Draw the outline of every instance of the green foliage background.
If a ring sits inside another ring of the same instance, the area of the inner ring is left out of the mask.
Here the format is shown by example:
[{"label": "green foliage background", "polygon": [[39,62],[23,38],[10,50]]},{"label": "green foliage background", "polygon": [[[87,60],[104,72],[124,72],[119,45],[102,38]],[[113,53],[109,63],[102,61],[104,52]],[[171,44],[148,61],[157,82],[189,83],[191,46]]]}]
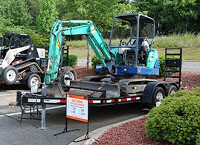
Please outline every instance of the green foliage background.
[{"label": "green foliage background", "polygon": [[191,33],[198,34],[200,30],[199,24],[198,20],[200,19],[200,10],[199,8],[200,4],[200,0],[175,0],[171,1],[159,0],[118,0],[55,0],[0,0],[0,35],[7,32],[26,33],[30,34],[34,40],[38,47],[43,47],[44,45],[48,45],[48,41],[50,36],[50,30],[54,22],[58,19],[64,20],[77,19],[83,19],[92,20],[97,26],[102,33],[104,38],[109,38],[110,27],[111,27],[113,16],[120,14],[135,13],[139,13],[146,14],[152,17],[156,20],[156,28],[157,34],[166,35],[170,34],[185,33]]}]

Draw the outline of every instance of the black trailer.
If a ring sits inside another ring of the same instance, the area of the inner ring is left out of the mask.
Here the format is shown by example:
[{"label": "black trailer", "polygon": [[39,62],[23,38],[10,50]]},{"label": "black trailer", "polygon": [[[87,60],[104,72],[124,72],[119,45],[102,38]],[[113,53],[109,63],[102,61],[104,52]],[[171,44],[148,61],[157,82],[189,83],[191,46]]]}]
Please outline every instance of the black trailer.
[{"label": "black trailer", "polygon": [[[45,85],[43,85],[42,92],[38,93],[25,93],[17,92],[17,105],[23,107],[27,106],[32,107],[36,106],[41,105],[43,109],[41,121],[42,123],[42,128],[45,128],[45,115],[46,117],[45,106],[48,105],[66,105],[66,95],[73,95],[78,96],[87,96],[89,99],[89,106],[101,106],[116,105],[132,103],[142,103],[146,105],[146,107],[150,108],[155,107],[160,105],[163,98],[167,97],[170,94],[174,93],[180,89],[181,85],[181,73],[182,53],[182,49],[178,48],[172,48],[174,49],[168,48],[170,49],[166,49],[165,58],[166,58],[165,63],[165,72],[164,81],[159,81],[152,79],[126,79],[129,81],[124,80],[117,83],[120,85],[106,85],[108,84],[96,81],[103,76],[99,76],[87,77],[81,81],[71,81],[69,86],[63,85],[62,87],[65,93],[65,96],[59,97],[52,97],[47,95]],[[121,95],[117,96],[112,90],[119,90]],[[173,82],[172,79],[179,79]],[[173,57],[167,57],[171,55]],[[107,80],[110,77],[106,77]],[[126,94],[130,91],[131,93]],[[123,92],[125,90],[126,93]],[[167,79],[172,78],[169,80]]]}]

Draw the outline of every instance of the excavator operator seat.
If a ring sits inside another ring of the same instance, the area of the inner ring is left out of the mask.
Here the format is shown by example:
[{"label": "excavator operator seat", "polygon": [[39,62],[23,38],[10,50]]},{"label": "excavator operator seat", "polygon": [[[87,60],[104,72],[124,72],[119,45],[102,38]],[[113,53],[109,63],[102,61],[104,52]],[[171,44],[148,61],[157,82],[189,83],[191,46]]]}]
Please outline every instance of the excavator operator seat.
[{"label": "excavator operator seat", "polygon": [[132,49],[126,49],[125,51],[124,49],[123,56],[123,61],[125,64],[126,65],[134,65],[135,59],[135,51]]},{"label": "excavator operator seat", "polygon": [[138,59],[139,65],[147,66],[146,65],[146,60],[148,56],[149,50],[150,52],[150,47],[148,42],[146,37],[144,40],[143,38],[142,44],[141,42],[140,49],[138,51]]},{"label": "excavator operator seat", "polygon": [[145,50],[144,51],[148,53],[150,49],[149,42],[148,44],[147,38],[145,38],[141,45],[141,48]]}]

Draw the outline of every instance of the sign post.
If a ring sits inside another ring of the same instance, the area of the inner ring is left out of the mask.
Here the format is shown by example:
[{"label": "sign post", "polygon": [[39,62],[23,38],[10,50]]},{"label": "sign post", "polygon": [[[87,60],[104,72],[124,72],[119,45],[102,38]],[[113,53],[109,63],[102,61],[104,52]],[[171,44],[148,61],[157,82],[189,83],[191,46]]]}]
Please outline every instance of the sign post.
[{"label": "sign post", "polygon": [[68,132],[79,130],[80,129],[76,129],[68,131],[67,126],[68,122],[68,118],[71,119],[76,120],[87,123],[87,130],[85,138],[81,140],[75,141],[73,142],[78,142],[89,139],[89,110],[88,105],[89,107],[89,102],[88,97],[81,96],[75,95],[70,94],[70,96],[67,92],[66,97],[66,125],[63,131],[63,132],[55,134],[55,136],[61,134]]},{"label": "sign post", "polygon": [[79,142],[85,140],[87,140],[89,137],[89,108],[88,110],[89,102],[88,97],[73,95],[71,95],[67,97],[66,114],[66,118],[68,118],[76,120],[83,122],[86,122],[87,124],[87,130],[85,138],[81,140],[75,141],[74,139],[74,142]]}]

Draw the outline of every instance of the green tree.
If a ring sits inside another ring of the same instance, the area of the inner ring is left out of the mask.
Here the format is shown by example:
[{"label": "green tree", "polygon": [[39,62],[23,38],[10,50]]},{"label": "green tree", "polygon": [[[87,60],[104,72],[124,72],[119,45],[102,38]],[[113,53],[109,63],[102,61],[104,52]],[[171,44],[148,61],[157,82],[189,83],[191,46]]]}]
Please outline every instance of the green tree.
[{"label": "green tree", "polygon": [[25,0],[2,0],[1,5],[0,11],[2,15],[3,18],[7,20],[6,24],[7,23],[10,23],[10,25],[12,24],[17,26],[18,25],[23,26],[27,26],[29,25],[31,21],[31,17],[29,13],[28,14],[28,10]]},{"label": "green tree", "polygon": [[39,4],[39,0],[26,0],[27,5],[28,9],[28,11],[30,14],[32,18],[32,20],[31,25],[34,26],[36,25],[36,19],[39,13],[39,9],[38,4]]},{"label": "green tree", "polygon": [[0,14],[0,37],[2,35],[2,31],[4,30],[2,30],[5,26],[3,22],[4,20],[2,16]]},{"label": "green tree", "polygon": [[155,19],[156,21],[157,30],[158,30],[163,34],[178,33],[195,32],[195,33],[199,32],[200,28],[198,26],[199,17],[200,13],[199,14],[199,9],[200,3],[199,5],[199,0],[150,0],[138,0],[137,3],[139,9],[149,12],[147,14]]},{"label": "green tree", "polygon": [[39,32],[47,34],[49,34],[50,31],[53,24],[56,20],[58,16],[58,13],[57,13],[55,0],[43,0],[39,5],[39,14],[36,20],[37,24],[37,28]]},{"label": "green tree", "polygon": [[161,22],[164,24],[165,28],[168,32],[174,33],[185,33],[191,30],[191,21],[195,19],[196,16],[197,18],[197,13],[194,12],[194,7],[196,6],[195,4],[196,0],[187,0],[189,1],[181,0],[175,0],[173,1],[167,1],[163,3],[164,7],[162,13]]},{"label": "green tree", "polygon": [[[132,13],[137,11],[137,9],[134,4],[131,3],[126,1],[118,0],[71,0],[61,0],[63,5],[60,7],[59,12],[59,13],[63,15],[58,16],[62,19],[68,20],[71,19],[77,19],[92,20],[97,26],[99,28],[101,32],[109,32],[112,24],[112,21],[115,15],[122,14]],[[58,4],[59,7],[61,5],[59,1]]]}]

